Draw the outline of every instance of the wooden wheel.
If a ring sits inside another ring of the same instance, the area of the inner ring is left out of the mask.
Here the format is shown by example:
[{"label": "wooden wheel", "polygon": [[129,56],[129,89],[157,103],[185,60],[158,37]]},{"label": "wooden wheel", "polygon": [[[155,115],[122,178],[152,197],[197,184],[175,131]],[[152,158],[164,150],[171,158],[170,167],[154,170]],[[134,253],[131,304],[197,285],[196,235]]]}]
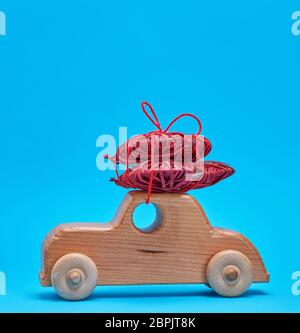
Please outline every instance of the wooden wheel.
[{"label": "wooden wheel", "polygon": [[52,284],[59,296],[65,299],[70,300],[80,300],[85,298],[89,296],[92,292],[96,286],[97,282],[97,268],[94,262],[87,256],[77,253],[70,253],[60,258],[54,265],[52,269],[51,276],[51,280]]},{"label": "wooden wheel", "polygon": [[252,282],[252,267],[251,263],[247,257],[243,254],[237,251],[233,250],[225,250],[216,254],[209,262],[207,269],[207,277],[208,283],[213,290],[221,296],[232,297],[238,296],[243,294],[248,288]]}]

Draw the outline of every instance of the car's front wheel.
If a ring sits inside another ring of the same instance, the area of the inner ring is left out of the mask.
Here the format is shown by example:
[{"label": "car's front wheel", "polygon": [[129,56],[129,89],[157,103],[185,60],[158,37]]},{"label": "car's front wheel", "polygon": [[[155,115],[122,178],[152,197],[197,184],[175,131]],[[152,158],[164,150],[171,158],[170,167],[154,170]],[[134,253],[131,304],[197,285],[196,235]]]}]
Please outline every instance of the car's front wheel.
[{"label": "car's front wheel", "polygon": [[52,284],[59,296],[65,299],[70,300],[80,300],[88,297],[93,291],[96,286],[97,282],[97,268],[95,264],[92,259],[85,255],[78,253],[71,253],[64,256],[57,260],[52,269],[51,276],[51,280]]},{"label": "car's front wheel", "polygon": [[207,271],[207,277],[208,283],[213,290],[217,293],[222,296],[230,297],[234,297],[242,295],[248,288],[252,282],[252,266],[250,261],[245,255],[240,252],[233,250],[225,250],[218,253],[212,257],[208,264]]}]

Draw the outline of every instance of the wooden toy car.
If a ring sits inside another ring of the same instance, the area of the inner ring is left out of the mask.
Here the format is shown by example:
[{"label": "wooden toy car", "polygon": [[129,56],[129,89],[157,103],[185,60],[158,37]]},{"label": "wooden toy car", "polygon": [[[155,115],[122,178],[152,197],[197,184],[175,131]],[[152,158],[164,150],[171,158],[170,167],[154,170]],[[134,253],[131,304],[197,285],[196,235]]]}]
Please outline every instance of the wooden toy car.
[{"label": "wooden toy car", "polygon": [[48,234],[43,244],[43,266],[40,278],[42,286],[53,286],[61,297],[70,300],[78,300],[88,297],[97,285],[154,284],[191,283],[197,284],[201,283],[207,284],[220,295],[231,297],[243,294],[252,282],[268,282],[269,276],[259,254],[253,245],[243,236],[235,232],[212,227],[199,203],[191,196],[187,194],[167,193],[153,193],[150,200],[156,208],[157,216],[151,227],[141,230],[136,228],[132,220],[133,212],[136,206],[145,201],[147,194],[142,191],[131,191],[126,195],[113,220],[108,223],[78,223],[64,224],[56,227]]}]

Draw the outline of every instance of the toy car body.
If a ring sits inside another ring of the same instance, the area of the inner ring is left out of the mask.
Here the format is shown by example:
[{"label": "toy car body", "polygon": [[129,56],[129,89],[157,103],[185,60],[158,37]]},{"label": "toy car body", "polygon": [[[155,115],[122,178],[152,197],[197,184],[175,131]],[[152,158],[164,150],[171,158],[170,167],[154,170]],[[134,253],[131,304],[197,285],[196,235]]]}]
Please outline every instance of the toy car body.
[{"label": "toy car body", "polygon": [[253,245],[243,236],[238,233],[219,228],[212,227],[199,203],[191,195],[170,193],[158,194],[152,193],[151,202],[155,205],[157,213],[156,219],[152,226],[146,230],[137,229],[133,223],[132,218],[134,210],[139,204],[144,202],[147,194],[142,191],[131,191],[125,197],[112,221],[108,223],[75,223],[59,225],[50,232],[43,243],[43,265],[40,279],[42,286],[54,286],[59,295],[67,299],[81,299],[87,297],[97,285],[156,284],[187,283],[201,283],[208,284],[218,293],[225,296],[237,296],[243,293],[252,282],[268,282],[269,276],[259,254]]}]

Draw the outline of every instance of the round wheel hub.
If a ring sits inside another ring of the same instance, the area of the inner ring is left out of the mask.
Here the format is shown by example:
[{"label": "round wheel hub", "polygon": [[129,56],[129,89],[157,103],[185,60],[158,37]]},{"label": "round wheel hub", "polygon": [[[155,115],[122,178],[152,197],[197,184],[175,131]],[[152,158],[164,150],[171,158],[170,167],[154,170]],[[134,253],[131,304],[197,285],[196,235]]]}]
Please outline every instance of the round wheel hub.
[{"label": "round wheel hub", "polygon": [[67,274],[67,278],[66,278],[68,286],[72,288],[79,286],[83,279],[83,272],[79,269],[71,269]]},{"label": "round wheel hub", "polygon": [[239,276],[239,269],[235,266],[228,266],[224,268],[223,273],[224,277],[227,281],[232,282],[237,280]]}]

